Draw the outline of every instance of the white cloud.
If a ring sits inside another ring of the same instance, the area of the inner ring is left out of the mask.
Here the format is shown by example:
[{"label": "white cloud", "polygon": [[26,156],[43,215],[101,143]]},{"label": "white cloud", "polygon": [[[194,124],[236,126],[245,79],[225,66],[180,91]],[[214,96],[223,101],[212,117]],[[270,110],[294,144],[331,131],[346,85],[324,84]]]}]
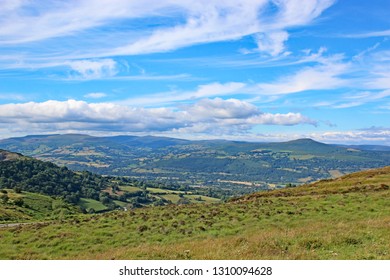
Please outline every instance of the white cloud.
[{"label": "white cloud", "polygon": [[74,78],[89,79],[97,79],[106,77],[110,77],[116,75],[118,71],[117,68],[117,63],[112,59],[97,59],[95,60],[80,60],[70,61],[66,63],[76,74]]},{"label": "white cloud", "polygon": [[258,49],[261,52],[269,53],[271,56],[275,56],[279,55],[283,53],[285,49],[284,43],[287,41],[288,37],[288,33],[284,31],[277,31],[279,32],[260,33],[255,36],[255,40],[257,41]]},{"label": "white cloud", "polygon": [[191,98],[199,98],[212,96],[219,95],[223,95],[232,94],[237,92],[243,89],[245,85],[244,83],[236,82],[230,82],[223,84],[217,83],[213,83],[204,85],[200,85],[196,91],[192,93],[186,93],[187,96]]},{"label": "white cloud", "polygon": [[89,93],[85,95],[84,96],[84,97],[89,98],[97,99],[102,98],[107,96],[107,94],[106,93],[98,92],[92,92],[94,93]]},{"label": "white cloud", "polygon": [[307,117],[306,117],[299,113],[276,114],[275,114],[265,113],[249,118],[249,123],[256,124],[278,125],[295,125],[299,123],[304,123],[313,125],[317,125],[317,122],[312,120]]},{"label": "white cloud", "polygon": [[274,114],[260,112],[256,107],[249,103],[234,99],[224,100],[217,98],[215,99],[204,99],[192,105],[188,105],[181,108],[148,108],[132,107],[108,103],[90,103],[75,100],[61,101],[31,102],[25,103],[0,105],[0,128],[9,128],[12,132],[16,129],[23,130],[27,133],[31,130],[35,131],[52,132],[60,130],[86,131],[137,132],[164,132],[185,130],[197,133],[204,133],[214,131],[239,131],[243,133],[249,130],[254,126],[259,124],[276,125],[316,124],[312,120],[298,113]]},{"label": "white cloud", "polygon": [[213,99],[204,99],[192,105],[184,107],[189,114],[197,119],[236,119],[240,119],[247,118],[260,113],[259,109],[255,106],[249,103],[235,99],[224,100],[220,98]]}]

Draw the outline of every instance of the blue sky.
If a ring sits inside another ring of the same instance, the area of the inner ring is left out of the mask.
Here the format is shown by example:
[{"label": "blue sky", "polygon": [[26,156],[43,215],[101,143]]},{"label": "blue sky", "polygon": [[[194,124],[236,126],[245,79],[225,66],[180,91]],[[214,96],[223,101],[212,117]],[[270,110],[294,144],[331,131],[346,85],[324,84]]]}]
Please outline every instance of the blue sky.
[{"label": "blue sky", "polygon": [[371,144],[390,144],[390,0],[273,0],[219,0],[196,1],[178,0],[100,0],[56,1],[0,0],[0,138],[33,134],[66,133],[87,133],[93,135],[159,135],[195,139],[211,139],[218,138],[255,141],[282,141],[305,137],[328,143]]}]

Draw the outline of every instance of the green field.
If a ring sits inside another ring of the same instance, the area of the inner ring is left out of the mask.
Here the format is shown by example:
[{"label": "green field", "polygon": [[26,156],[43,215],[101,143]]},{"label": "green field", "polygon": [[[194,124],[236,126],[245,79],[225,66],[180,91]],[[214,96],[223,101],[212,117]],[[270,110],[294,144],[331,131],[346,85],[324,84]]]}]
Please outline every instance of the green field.
[{"label": "green field", "polygon": [[142,190],[141,188],[132,186],[120,186],[120,189],[127,192],[132,193],[134,193]]},{"label": "green field", "polygon": [[27,225],[16,228],[0,229],[0,259],[7,259],[384,259],[388,260],[390,256],[390,167],[378,170],[362,172],[333,180],[327,180],[310,185],[258,193],[242,197],[226,203],[210,204],[171,205],[160,207],[151,207],[126,211],[117,211],[96,215],[82,215],[60,222],[55,222],[45,225]]},{"label": "green field", "polygon": [[[146,190],[152,197],[157,198],[163,199],[169,201],[174,204],[177,204],[182,197],[186,198],[190,203],[215,203],[220,202],[220,199],[215,198],[202,195],[194,194],[190,191],[188,192],[184,191],[164,189],[158,188],[147,187]],[[142,188],[133,186],[120,186],[119,188],[121,192],[135,193],[144,191]],[[116,201],[115,203],[122,207],[126,206],[126,202],[120,202]]]},{"label": "green field", "polygon": [[152,188],[148,187],[147,190],[151,193],[163,193],[170,194],[170,193],[174,194],[178,194],[183,193],[181,194],[187,193],[183,191],[171,190],[166,189]]},{"label": "green field", "polygon": [[93,200],[94,199],[81,198],[79,204],[80,206],[88,211],[90,209],[92,209],[97,212],[106,210],[108,208],[99,201]]}]

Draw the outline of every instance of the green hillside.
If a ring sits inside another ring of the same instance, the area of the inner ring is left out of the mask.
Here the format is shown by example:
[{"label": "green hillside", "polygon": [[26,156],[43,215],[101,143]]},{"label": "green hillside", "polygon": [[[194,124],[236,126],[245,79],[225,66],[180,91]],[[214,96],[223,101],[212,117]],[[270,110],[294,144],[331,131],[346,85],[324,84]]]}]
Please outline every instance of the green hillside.
[{"label": "green hillside", "polygon": [[380,169],[364,171],[339,178],[293,188],[255,193],[222,204],[192,205],[172,205],[123,211],[116,211],[98,215],[82,215],[64,222],[55,222],[45,225],[27,225],[17,228],[0,228],[0,259],[7,259],[389,259],[390,253],[390,166]]},{"label": "green hillside", "polygon": [[[67,204],[71,204],[80,208],[75,212],[86,211],[92,213],[113,210],[119,208],[131,208],[174,203],[180,204],[217,202],[219,199],[207,196],[207,189],[198,190],[186,188],[178,190],[181,186],[146,183],[127,178],[105,177],[85,171],[81,172],[74,172],[65,167],[59,167],[52,163],[42,161],[11,152],[0,150],[0,189],[1,193],[0,210],[0,221],[22,221],[37,217],[48,218],[56,216],[49,212],[58,208],[47,206],[41,215],[30,211],[32,207],[25,207],[31,203],[24,203],[34,194],[41,194],[41,199],[36,205],[52,204],[54,200],[62,201]],[[74,213],[74,209],[69,212]]]},{"label": "green hillside", "polygon": [[111,185],[108,179],[88,172],[76,173],[65,167],[59,167],[52,163],[29,158],[15,153],[0,150],[2,157],[0,160],[0,188],[6,188],[37,193],[59,197],[70,203],[76,204],[81,197],[98,199],[101,191]]}]

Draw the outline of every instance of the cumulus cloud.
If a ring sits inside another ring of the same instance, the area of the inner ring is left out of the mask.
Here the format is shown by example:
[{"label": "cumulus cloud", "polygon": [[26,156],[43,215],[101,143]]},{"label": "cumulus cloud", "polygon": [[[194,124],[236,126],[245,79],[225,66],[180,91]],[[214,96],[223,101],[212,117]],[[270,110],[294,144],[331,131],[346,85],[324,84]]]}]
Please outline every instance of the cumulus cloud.
[{"label": "cumulus cloud", "polygon": [[187,112],[191,115],[196,117],[200,119],[208,119],[212,118],[219,119],[240,119],[247,118],[260,113],[259,109],[255,106],[249,103],[235,99],[224,100],[220,98],[216,98],[214,99],[205,99],[201,100],[193,105],[187,106]]},{"label": "cumulus cloud", "polygon": [[223,137],[227,139],[259,141],[284,141],[288,139],[311,138],[328,143],[375,144],[390,145],[390,128],[374,127],[359,130],[343,131],[329,131],[310,133],[289,133],[285,132],[262,134],[255,134],[250,131],[257,125],[278,125],[282,126],[303,124],[316,125],[316,122],[299,113],[268,113],[262,112],[252,104],[234,99],[223,100],[219,98],[202,100],[192,105],[184,106],[180,108],[147,108],[131,107],[109,103],[90,103],[74,100],[19,103],[0,105],[0,132],[4,135],[10,134],[49,133],[71,132],[100,134],[115,133],[119,134],[128,133],[147,133],[180,137],[216,138]]},{"label": "cumulus cloud", "polygon": [[39,131],[51,132],[61,130],[92,131],[99,132],[103,131],[120,132],[166,132],[183,130],[201,133],[232,130],[245,132],[257,124],[282,125],[315,124],[312,120],[298,113],[274,114],[261,112],[254,105],[235,99],[224,100],[217,98],[215,99],[205,99],[193,104],[180,108],[148,108],[132,107],[109,103],[88,103],[84,101],[69,100],[63,101],[30,102],[26,103],[0,105],[0,127],[17,127],[21,129]]},{"label": "cumulus cloud", "polygon": [[299,113],[275,114],[265,113],[249,118],[249,123],[256,124],[278,125],[295,125],[299,123],[304,123],[313,125],[317,126],[317,122]]}]

